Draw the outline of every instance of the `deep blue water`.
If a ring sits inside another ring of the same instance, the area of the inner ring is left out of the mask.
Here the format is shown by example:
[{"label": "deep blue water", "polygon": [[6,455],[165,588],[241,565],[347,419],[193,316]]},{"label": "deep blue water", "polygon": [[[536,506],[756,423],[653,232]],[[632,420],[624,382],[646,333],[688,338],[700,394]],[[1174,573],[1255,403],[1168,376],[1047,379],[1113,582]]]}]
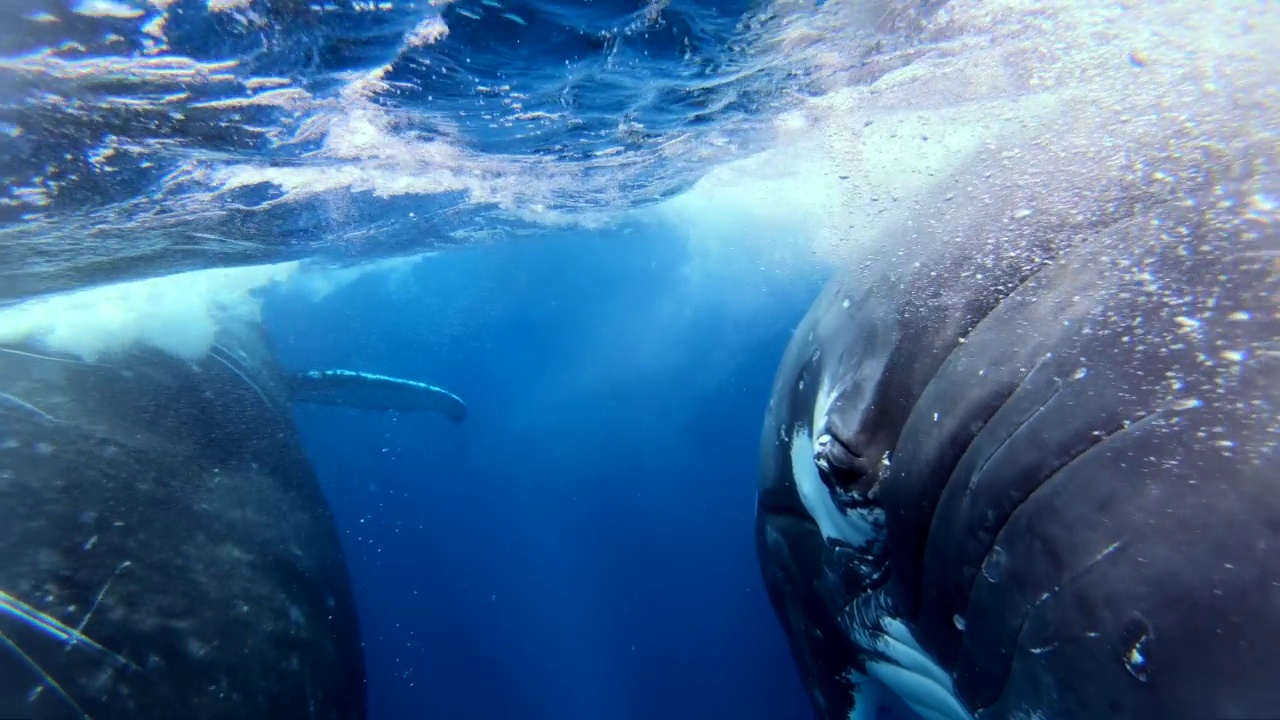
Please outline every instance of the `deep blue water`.
[{"label": "deep blue water", "polygon": [[622,238],[579,234],[453,251],[427,259],[396,281],[371,275],[314,305],[275,297],[266,309],[285,366],[350,366],[427,380],[459,393],[472,410],[461,426],[440,417],[299,406],[295,416],[337,516],[356,587],[369,671],[370,718],[808,718],[811,711],[760,579],[752,539],[760,424],[778,357],[819,284],[818,272],[785,272],[745,250],[731,268],[700,260],[682,239],[653,233]]}]

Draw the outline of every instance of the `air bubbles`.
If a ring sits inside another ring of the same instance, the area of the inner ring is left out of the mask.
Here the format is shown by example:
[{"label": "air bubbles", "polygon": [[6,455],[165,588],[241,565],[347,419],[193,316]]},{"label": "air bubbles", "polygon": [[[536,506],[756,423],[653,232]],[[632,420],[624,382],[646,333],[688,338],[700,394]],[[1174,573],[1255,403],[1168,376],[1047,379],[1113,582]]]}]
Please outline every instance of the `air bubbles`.
[{"label": "air bubbles", "polygon": [[83,16],[118,19],[134,19],[143,15],[144,11],[125,3],[108,0],[81,0],[72,5],[72,12]]},{"label": "air bubbles", "polygon": [[1198,319],[1186,316],[1179,316],[1174,319],[1181,327],[1190,330],[1194,330],[1200,328],[1202,323]]},{"label": "air bubbles", "polygon": [[1006,556],[1001,547],[995,546],[987,556],[982,565],[982,572],[987,581],[993,584],[997,584],[1001,581],[1006,561]]},{"label": "air bubbles", "polygon": [[1151,681],[1150,652],[1153,635],[1152,629],[1148,621],[1139,614],[1135,613],[1126,623],[1122,631],[1121,642],[1122,654],[1121,659],[1129,673],[1140,682],[1147,683]]}]

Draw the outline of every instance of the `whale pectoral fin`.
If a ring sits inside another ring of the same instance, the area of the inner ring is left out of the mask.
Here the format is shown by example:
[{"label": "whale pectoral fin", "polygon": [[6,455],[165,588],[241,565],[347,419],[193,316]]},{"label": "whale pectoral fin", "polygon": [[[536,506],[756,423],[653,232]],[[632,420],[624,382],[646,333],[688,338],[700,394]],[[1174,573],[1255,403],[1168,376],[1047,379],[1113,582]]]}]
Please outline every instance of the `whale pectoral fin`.
[{"label": "whale pectoral fin", "polygon": [[461,422],[467,415],[467,406],[459,397],[439,387],[407,379],[343,369],[326,369],[290,374],[287,378],[291,401],[381,410],[424,411],[439,412],[455,422]]}]

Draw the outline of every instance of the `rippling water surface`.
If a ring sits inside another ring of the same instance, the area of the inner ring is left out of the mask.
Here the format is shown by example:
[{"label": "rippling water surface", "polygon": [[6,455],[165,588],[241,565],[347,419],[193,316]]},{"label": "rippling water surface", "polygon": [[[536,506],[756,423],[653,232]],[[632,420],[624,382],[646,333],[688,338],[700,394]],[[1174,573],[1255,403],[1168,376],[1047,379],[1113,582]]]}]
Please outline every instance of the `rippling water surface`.
[{"label": "rippling water surface", "polygon": [[[34,0],[0,8],[0,301],[181,271],[312,258],[343,265],[457,245],[508,240],[554,227],[619,228],[651,208],[673,209],[686,226],[727,218],[721,225],[814,244],[820,252],[851,243],[884,246],[922,222],[957,219],[939,208],[1001,213],[990,202],[1037,205],[1065,223],[1075,204],[1056,155],[1080,153],[1067,174],[1105,203],[1141,187],[1160,158],[1275,135],[1278,14],[1260,3],[957,0],[788,0],[313,2],[286,0]],[[692,236],[711,237],[702,227],[684,227]]]},{"label": "rippling water surface", "polygon": [[92,283],[206,266],[271,261],[316,254],[357,259],[492,238],[552,224],[600,224],[622,211],[674,196],[714,166],[759,150],[776,118],[799,99],[894,65],[929,3],[821,6],[806,2],[460,0],[456,2],[308,2],[300,0],[48,0],[6,3],[0,11],[0,215],[4,236],[0,259],[5,299]]}]

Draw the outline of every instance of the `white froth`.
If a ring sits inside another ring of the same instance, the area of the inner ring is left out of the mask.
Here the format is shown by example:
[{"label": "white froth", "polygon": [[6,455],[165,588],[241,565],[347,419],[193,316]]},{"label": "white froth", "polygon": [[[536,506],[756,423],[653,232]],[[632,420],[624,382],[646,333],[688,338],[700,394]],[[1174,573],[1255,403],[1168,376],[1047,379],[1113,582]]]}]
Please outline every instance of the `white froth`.
[{"label": "white froth", "polygon": [[139,345],[154,348],[183,359],[194,360],[204,357],[222,328],[259,323],[263,289],[277,285],[307,301],[316,301],[367,273],[408,268],[424,256],[412,256],[338,268],[309,266],[296,262],[234,268],[215,268],[89,288],[36,299],[0,310],[0,343],[34,342],[48,351],[72,354],[86,361],[109,357]]},{"label": "white froth", "polygon": [[220,83],[236,82],[234,71],[240,61],[234,60],[203,62],[184,57],[172,56],[147,57],[103,56],[67,59],[58,56],[55,50],[47,49],[36,53],[0,58],[0,69],[34,77],[87,81],[128,83],[136,85],[181,83],[185,86]]},{"label": "white froth", "polygon": [[208,9],[211,13],[215,13],[247,9],[251,5],[250,0],[208,0],[207,5]]},{"label": "white froth", "polygon": [[102,286],[41,298],[0,310],[0,342],[34,341],[47,350],[70,353],[89,361],[116,354],[138,344],[158,349],[175,356],[193,360],[203,356],[213,343],[220,327],[229,322],[255,323],[259,321],[260,301],[254,291],[288,277],[296,269],[296,262],[273,265],[239,268],[218,268]]},{"label": "white froth", "polygon": [[106,17],[120,19],[133,19],[143,15],[145,11],[121,2],[116,2],[112,0],[81,0],[72,5],[73,12],[82,15],[93,17]]},{"label": "white froth", "polygon": [[[797,179],[797,187],[821,186],[819,222],[812,239],[816,250],[836,263],[854,254],[900,247],[925,230],[963,243],[968,217],[989,218],[994,212],[1029,224],[1066,222],[1091,209],[1071,188],[1124,185],[1128,178],[1140,183],[1144,165],[1167,164],[1165,140],[1174,129],[1202,128],[1203,142],[1213,145],[1219,132],[1272,133],[1277,95],[1271,69],[1280,57],[1280,13],[1261,13],[1253,2],[1112,3],[1107,0],[958,0],[925,24],[924,38],[938,37],[916,60],[866,85],[843,86],[815,99],[798,100],[793,114],[776,124],[776,155]],[[798,33],[778,51],[793,51],[821,65],[823,55],[813,50],[844,42],[842,36],[814,44],[813,34]],[[787,213],[790,194],[762,199],[772,212]],[[834,51],[828,57],[839,71],[848,58]]]},{"label": "white froth", "polygon": [[841,190],[837,169],[824,159],[817,149],[790,144],[784,147],[725,164],[711,170],[687,191],[653,207],[651,211],[674,226],[683,228],[690,238],[703,245],[733,247],[745,239],[758,238],[774,243],[804,241],[806,248],[812,236],[824,223],[825,214],[839,202]]}]

